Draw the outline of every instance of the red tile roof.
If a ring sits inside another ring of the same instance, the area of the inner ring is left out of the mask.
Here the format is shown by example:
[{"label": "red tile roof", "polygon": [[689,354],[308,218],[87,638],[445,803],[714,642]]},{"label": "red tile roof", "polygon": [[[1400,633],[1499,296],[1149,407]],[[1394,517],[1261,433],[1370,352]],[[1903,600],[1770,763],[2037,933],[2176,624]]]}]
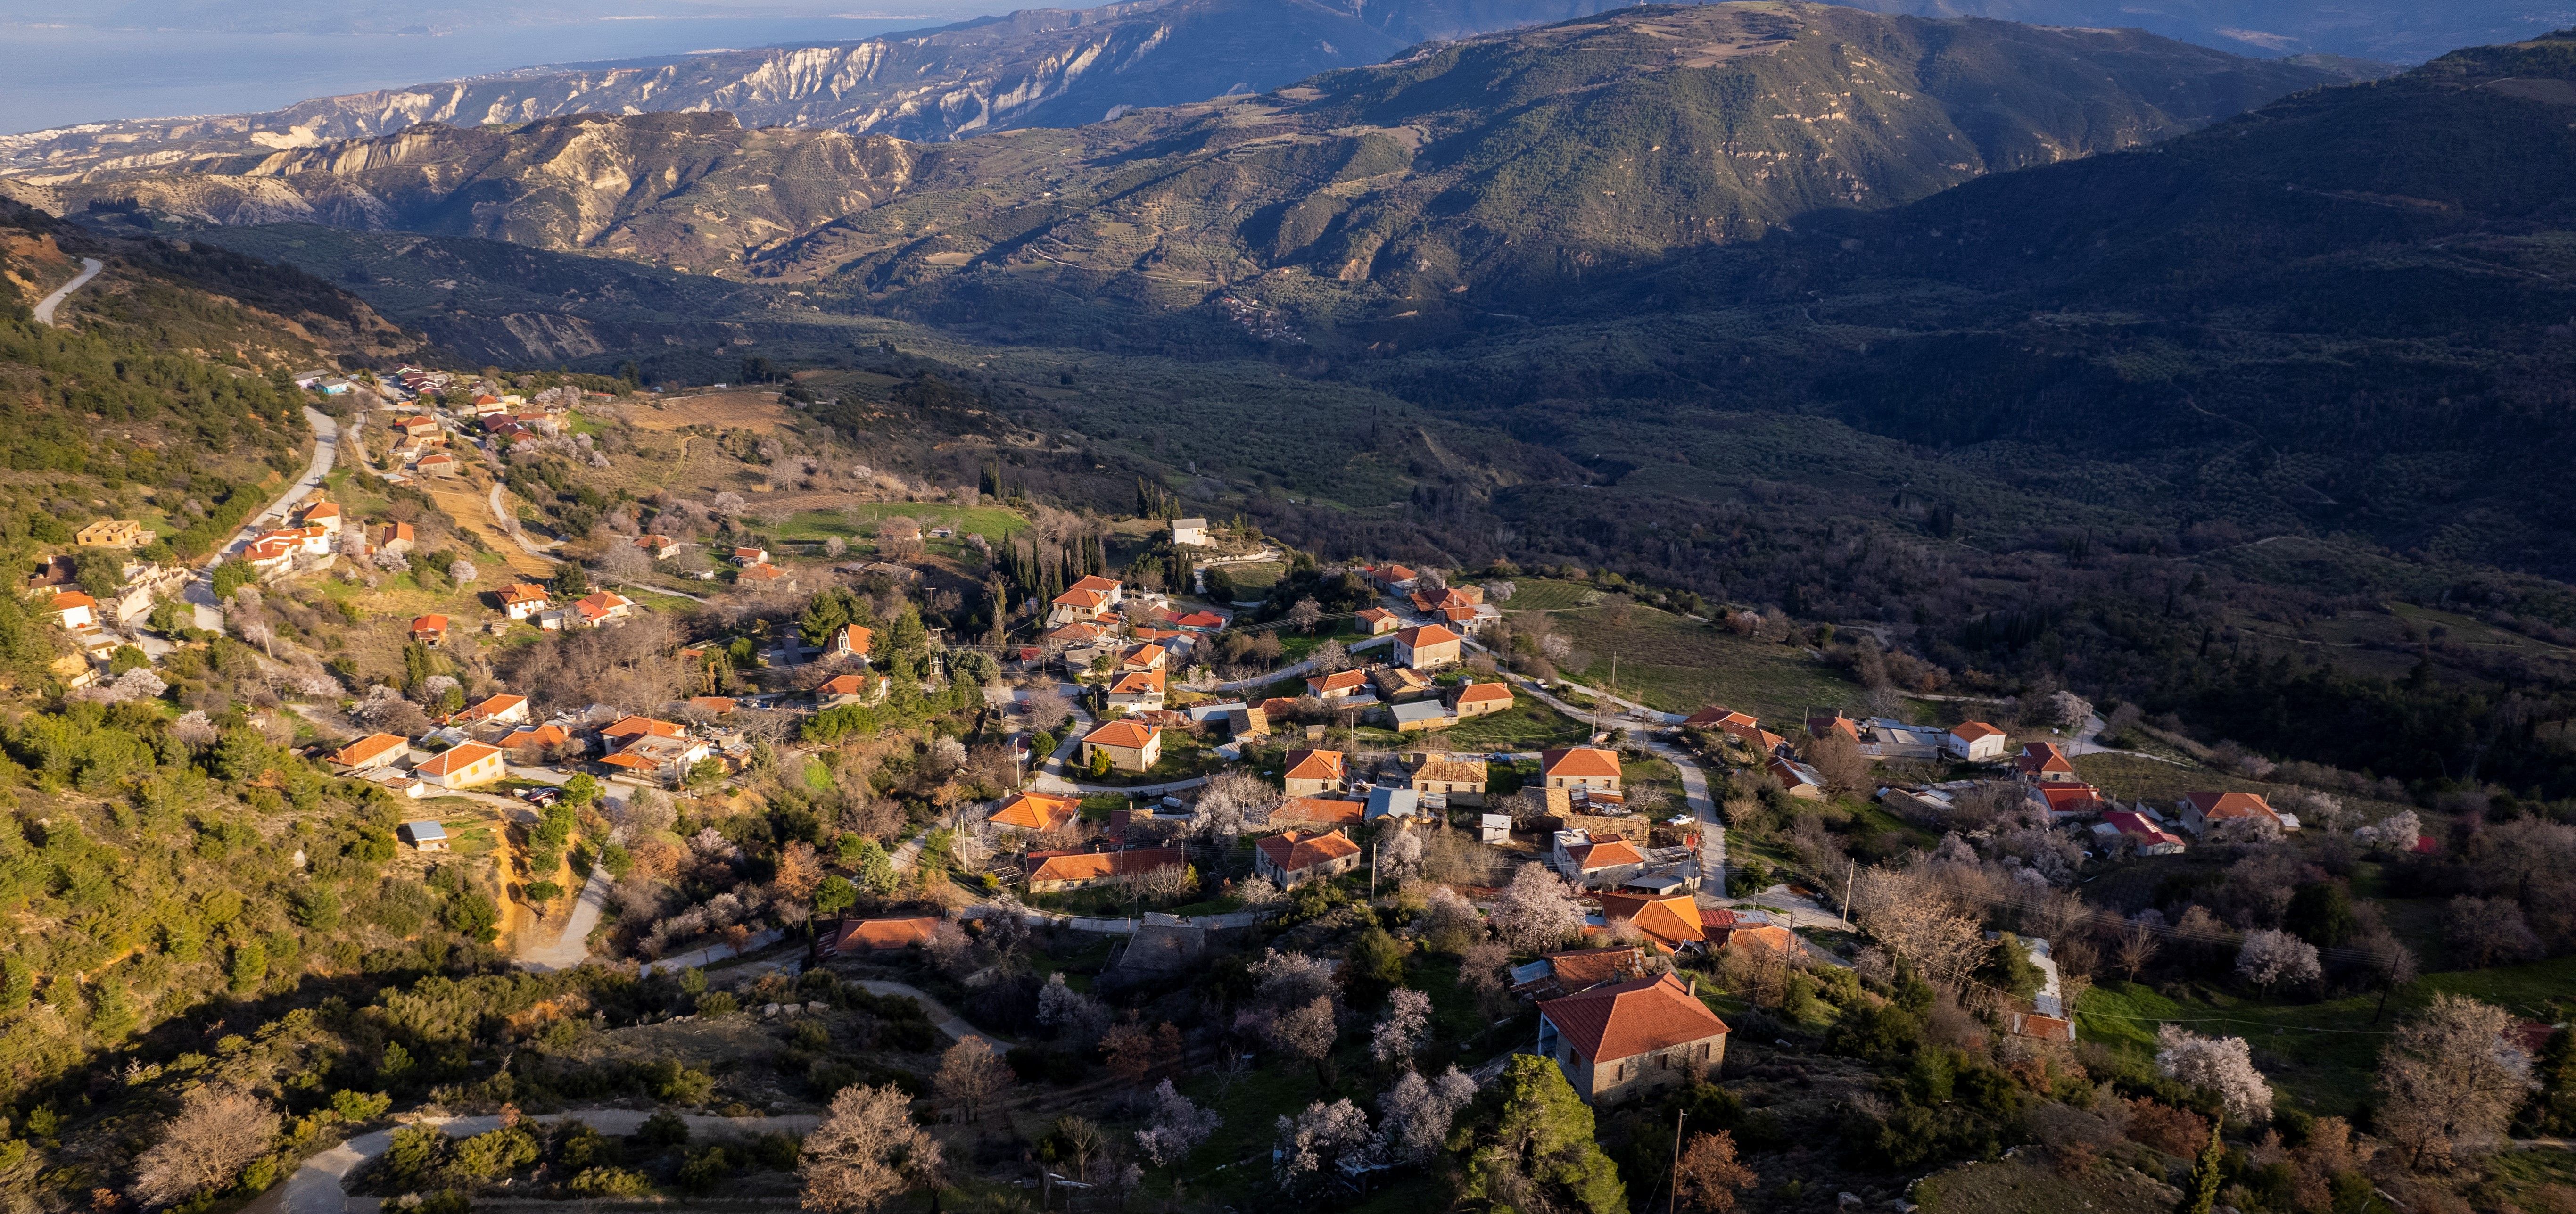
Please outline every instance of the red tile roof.
[{"label": "red tile roof", "polygon": [[1420,649],[1461,640],[1459,634],[1440,624],[1424,624],[1396,632],[1397,643],[1408,648]]},{"label": "red tile roof", "polygon": [[1462,705],[1497,701],[1508,704],[1513,702],[1514,696],[1508,684],[1499,682],[1462,685],[1458,695],[1458,703]]},{"label": "red tile roof", "polygon": [[1694,899],[1687,895],[1659,897],[1604,893],[1599,896],[1605,921],[1634,921],[1640,932],[1669,947],[1706,942],[1708,925]]},{"label": "red tile roof", "polygon": [[2255,793],[2232,792],[2188,792],[2184,799],[2201,811],[2205,818],[2216,820],[2257,817],[2267,817],[2277,819],[2278,815],[2265,798]]},{"label": "red tile roof", "polygon": [[1616,752],[1595,747],[1576,747],[1543,751],[1541,759],[1542,777],[1599,778],[1615,778],[1621,775],[1621,764]]},{"label": "red tile roof", "polygon": [[1121,720],[1106,723],[1085,736],[1084,741],[1094,745],[1140,750],[1153,741],[1157,731],[1150,727],[1131,721]]},{"label": "red tile roof", "polygon": [[1986,737],[2003,735],[2004,731],[1992,725],[1977,721],[1968,721],[1952,728],[1949,733],[1963,741],[1972,742]]},{"label": "red tile roof", "polygon": [[444,776],[462,771],[487,758],[501,753],[497,747],[475,742],[467,742],[452,748],[419,765],[415,770],[418,774],[426,776]]},{"label": "red tile roof", "polygon": [[928,943],[941,920],[930,916],[844,922],[834,942],[835,951],[846,952],[861,950],[896,950],[918,943]]},{"label": "red tile roof", "polygon": [[1694,996],[1678,977],[1668,973],[1659,977],[1632,980],[1541,1003],[1540,1012],[1577,1051],[1596,1065],[1727,1033],[1730,1028]]},{"label": "red tile roof", "polygon": [[1335,692],[1352,690],[1364,686],[1368,678],[1363,671],[1347,670],[1321,676],[1311,676],[1306,680],[1309,690],[1320,697]]},{"label": "red tile roof", "polygon": [[1341,751],[1310,749],[1290,752],[1287,757],[1288,767],[1284,778],[1340,781],[1345,775],[1344,755]]},{"label": "red tile roof", "polygon": [[684,727],[678,724],[645,717],[630,715],[620,719],[600,731],[605,738],[620,739],[645,736],[679,737],[685,733]]},{"label": "red tile roof", "polygon": [[1179,848],[1153,848],[1119,852],[1059,853],[1044,856],[1043,863],[1031,873],[1030,881],[1088,880],[1111,876],[1147,872],[1180,865],[1185,862]]},{"label": "red tile roof", "polygon": [[1259,840],[1255,845],[1280,871],[1294,872],[1356,854],[1360,848],[1337,830],[1320,834],[1305,834],[1292,830]]},{"label": "red tile roof", "polygon": [[1058,830],[1078,815],[1079,799],[1027,792],[1015,797],[1006,803],[987,819],[991,824],[1040,831]]},{"label": "red tile roof", "polygon": [[408,746],[407,740],[401,736],[380,732],[352,743],[332,755],[330,761],[341,766],[361,766],[376,760],[391,752],[398,752]]},{"label": "red tile roof", "polygon": [[1339,798],[1317,797],[1295,797],[1283,800],[1269,815],[1269,824],[1282,826],[1299,823],[1338,826],[1355,826],[1364,822],[1365,802]]},{"label": "red tile roof", "polygon": [[449,618],[441,614],[426,614],[413,619],[409,630],[416,635],[427,633],[443,633],[449,628]]}]

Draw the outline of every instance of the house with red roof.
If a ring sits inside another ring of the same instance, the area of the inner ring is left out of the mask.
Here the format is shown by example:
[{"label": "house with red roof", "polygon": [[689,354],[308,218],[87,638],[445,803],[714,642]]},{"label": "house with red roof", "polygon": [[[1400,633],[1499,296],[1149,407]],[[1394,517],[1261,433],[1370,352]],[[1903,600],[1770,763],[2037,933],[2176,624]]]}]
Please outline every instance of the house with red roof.
[{"label": "house with red roof", "polygon": [[1435,669],[1456,663],[1460,660],[1463,640],[1458,634],[1442,624],[1426,624],[1401,630],[1395,634],[1394,655],[1396,664],[1415,670]]},{"label": "house with red roof", "polygon": [[505,775],[503,753],[500,748],[479,742],[465,742],[440,753],[415,767],[414,775],[424,783],[450,790],[464,789],[500,779]]},{"label": "house with red roof", "polygon": [[1035,866],[1030,872],[1028,888],[1031,893],[1051,893],[1077,889],[1112,878],[1130,876],[1186,864],[1182,850],[1176,847],[1106,852],[1058,853],[1032,852],[1028,858]]},{"label": "house with red roof", "polygon": [[2092,828],[2096,835],[2129,840],[2137,854],[2150,856],[2180,854],[2187,850],[2187,844],[2182,837],[2167,830],[2141,813],[2127,810],[2107,810],[2101,814],[2102,820]]},{"label": "house with red roof", "polygon": [[1452,706],[1455,713],[1461,720],[1510,710],[1515,704],[1514,696],[1508,684],[1501,682],[1479,683],[1468,682],[1460,685],[1453,699]]},{"label": "house with red roof", "polygon": [[1332,673],[1307,677],[1305,681],[1309,694],[1328,702],[1350,698],[1365,690],[1368,684],[1367,674],[1359,670],[1345,670]]},{"label": "house with red roof", "polygon": [[550,603],[547,593],[542,587],[527,583],[510,583],[496,592],[499,604],[508,620],[524,620],[544,612]]},{"label": "house with red roof", "polygon": [[825,647],[825,658],[830,659],[847,659],[865,663],[869,658],[872,647],[872,630],[857,624],[848,624],[832,632]]},{"label": "house with red roof", "polygon": [[1540,763],[1543,786],[1550,789],[1582,787],[1614,792],[1621,791],[1622,771],[1621,762],[1616,751],[1593,747],[1574,747],[1542,751]]},{"label": "house with red roof", "polygon": [[1356,613],[1354,618],[1371,636],[1384,635],[1398,630],[1403,626],[1401,617],[1382,607],[1371,607]]},{"label": "house with red roof", "polygon": [[416,617],[410,622],[409,635],[411,640],[426,647],[435,648],[443,644],[450,627],[450,619],[444,615],[432,613]]},{"label": "house with red roof", "polygon": [[1314,881],[1325,880],[1358,867],[1362,850],[1338,830],[1315,834],[1291,830],[1255,842],[1255,872],[1283,889]]},{"label": "house with red roof", "polygon": [[934,916],[907,917],[844,921],[832,937],[825,942],[824,951],[831,955],[856,956],[874,953],[898,952],[916,945],[927,945],[942,920]]},{"label": "house with red roof", "polygon": [[1103,724],[1084,737],[1081,751],[1082,761],[1087,765],[1093,763],[1095,754],[1106,754],[1113,770],[1140,773],[1152,769],[1160,760],[1161,733],[1158,728],[1132,721],[1120,720]]},{"label": "house with red roof", "polygon": [[1132,712],[1158,710],[1164,707],[1167,685],[1167,672],[1159,667],[1132,671],[1118,677],[1108,691],[1108,704],[1114,708],[1124,708]]},{"label": "house with red roof", "polygon": [[1333,750],[1306,749],[1289,752],[1286,756],[1285,791],[1289,797],[1313,796],[1328,792],[1344,791],[1346,772],[1343,752]]},{"label": "house with red roof", "polygon": [[1610,1103],[1673,1087],[1685,1087],[1716,1071],[1722,1064],[1728,1026],[1698,999],[1692,985],[1671,973],[1597,987],[1541,1004],[1537,1053],[1555,1061],[1576,1093],[1590,1103]]},{"label": "house with red roof", "polygon": [[1172,627],[1183,631],[1204,635],[1222,630],[1227,622],[1226,617],[1204,610],[1197,610],[1170,620]]},{"label": "house with red roof", "polygon": [[494,695],[481,702],[463,709],[447,722],[454,725],[514,724],[530,720],[529,701],[526,696],[507,693]]},{"label": "house with red roof", "polygon": [[2017,776],[2028,783],[2075,782],[2079,777],[2071,763],[2055,743],[2043,741],[2027,742],[2013,761]]},{"label": "house with red roof", "polygon": [[1732,926],[1732,913],[1719,910],[1703,911],[1690,894],[1662,896],[1602,892],[1598,896],[1604,921],[1611,924],[1631,923],[1640,934],[1669,950],[1698,949],[1708,945],[1711,925],[1704,916],[1716,914],[1725,918],[1719,929]]},{"label": "house with red roof", "polygon": [[2280,814],[2259,794],[2243,792],[2190,792],[2177,803],[2182,827],[2195,835],[2205,836],[2210,831],[2231,821],[2252,820],[2267,820],[2276,828],[2288,828]]},{"label": "house with red roof", "polygon": [[405,738],[391,733],[378,733],[349,744],[330,756],[329,761],[344,774],[366,771],[392,763],[407,753],[409,744]]},{"label": "house with red roof", "polygon": [[1051,833],[1065,828],[1079,817],[1079,798],[1039,793],[1024,793],[1013,796],[987,818],[988,823],[997,828],[1032,833]]},{"label": "house with red roof", "polygon": [[1616,836],[1596,841],[1583,831],[1559,831],[1555,837],[1554,860],[1559,870],[1568,880],[1586,888],[1613,888],[1645,871],[1646,859],[1630,842]]},{"label": "house with red roof", "polygon": [[1684,728],[1712,731],[1734,738],[1759,755],[1767,755],[1786,742],[1781,736],[1762,729],[1756,717],[1719,706],[1708,706],[1683,721]]},{"label": "house with red roof", "polygon": [[1950,728],[1944,750],[1957,760],[1969,762],[1991,762],[2004,760],[2007,738],[2005,731],[1982,721],[1969,721]]},{"label": "house with red roof", "polygon": [[55,594],[48,605],[57,615],[61,624],[65,629],[77,631],[98,629],[97,601],[86,593],[75,591],[60,591]]},{"label": "house with red roof", "polygon": [[2060,781],[2028,785],[2025,790],[2029,800],[2047,810],[2053,822],[2062,822],[2099,813],[2105,806],[2098,788],[2087,783]]},{"label": "house with red roof", "polygon": [[1268,814],[1267,825],[1276,828],[1303,826],[1325,828],[1357,827],[1363,823],[1366,805],[1363,801],[1337,797],[1293,796],[1285,799]]}]

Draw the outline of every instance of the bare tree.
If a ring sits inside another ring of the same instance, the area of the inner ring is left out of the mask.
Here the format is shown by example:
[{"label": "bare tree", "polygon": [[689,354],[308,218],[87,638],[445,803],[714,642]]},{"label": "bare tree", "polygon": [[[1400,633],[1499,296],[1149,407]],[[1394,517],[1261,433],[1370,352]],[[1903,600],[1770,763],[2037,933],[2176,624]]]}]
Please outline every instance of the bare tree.
[{"label": "bare tree", "polygon": [[852,1214],[877,1209],[915,1185],[933,1180],[941,1170],[942,1148],[940,1142],[912,1120],[907,1095],[891,1084],[879,1087],[861,1085],[844,1088],[834,1096],[825,1120],[803,1139],[797,1171],[803,1182],[803,1208],[832,1214]]},{"label": "bare tree", "polygon": [[1329,996],[1318,996],[1309,1002],[1291,1007],[1277,1015],[1269,1024],[1267,1035],[1271,1044],[1284,1055],[1310,1063],[1316,1067],[1319,1081],[1324,1081],[1323,1063],[1330,1053],[1337,1035],[1334,1005]]},{"label": "bare tree", "polygon": [[1203,788],[1196,805],[1199,816],[1197,829],[1210,838],[1229,843],[1246,830],[1266,825],[1282,798],[1279,790],[1247,769],[1229,768],[1214,775]]},{"label": "bare tree", "polygon": [[1312,637],[1324,614],[1319,603],[1310,596],[1296,601],[1289,610],[1287,619],[1290,624]]},{"label": "bare tree", "polygon": [[1873,785],[1875,773],[1869,760],[1850,737],[1837,730],[1830,730],[1822,737],[1811,740],[1806,747],[1807,760],[1823,778],[1829,790],[1837,794],[1849,794],[1861,791]]},{"label": "bare tree", "polygon": [[1316,671],[1325,674],[1336,673],[1350,668],[1352,663],[1346,647],[1338,640],[1327,639],[1316,646],[1310,654],[1310,660],[1314,662]]},{"label": "bare tree", "polygon": [[2511,1035],[2517,1021],[2504,1009],[2444,992],[2416,1018],[2401,1026],[2382,1056],[2376,1083],[2384,1101],[2374,1118],[2376,1130],[2408,1152],[2408,1165],[2421,1169],[2446,1166],[2458,1152],[2485,1147],[2498,1139],[2528,1092],[2530,1060]]},{"label": "bare tree", "polygon": [[2470,960],[2473,968],[2530,960],[2541,954],[2542,944],[2529,926],[2519,904],[2507,897],[2485,899],[2463,894],[2450,900],[2445,919],[2445,940],[2456,954]]},{"label": "bare tree", "polygon": [[1982,962],[1992,947],[1984,938],[1977,918],[1964,912],[1940,881],[1920,868],[1905,870],[1879,868],[1862,871],[1853,900],[1861,925],[1893,952],[1915,964],[1930,981],[1955,991]]},{"label": "bare tree", "polygon": [[231,1184],[242,1168],[266,1152],[275,1138],[281,1121],[267,1101],[237,1087],[211,1084],[192,1088],[183,1098],[179,1109],[164,1128],[162,1140],[139,1157],[132,1195],[143,1205],[166,1205]]},{"label": "bare tree", "polygon": [[941,1100],[955,1107],[963,1120],[973,1121],[982,1109],[1001,1096],[1013,1084],[1014,1076],[992,1045],[979,1036],[967,1036],[943,1053],[941,1066],[934,1079],[934,1088]]},{"label": "bare tree", "polygon": [[1057,688],[1051,685],[1032,690],[1024,700],[1025,716],[1033,730],[1052,733],[1073,716],[1073,707],[1069,699]]},{"label": "bare tree", "polygon": [[1738,1194],[1758,1184],[1758,1174],[1739,1161],[1731,1132],[1722,1131],[1693,1134],[1679,1158],[1676,1179],[1677,1195],[1695,1209],[1715,1214],[1730,1214],[1736,1207]]}]

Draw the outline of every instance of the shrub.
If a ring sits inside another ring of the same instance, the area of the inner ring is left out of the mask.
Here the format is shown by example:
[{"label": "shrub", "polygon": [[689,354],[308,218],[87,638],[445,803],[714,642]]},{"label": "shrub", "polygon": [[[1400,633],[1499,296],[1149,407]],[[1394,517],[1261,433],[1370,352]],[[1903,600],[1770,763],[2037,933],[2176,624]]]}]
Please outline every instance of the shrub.
[{"label": "shrub", "polygon": [[719,1017],[733,1014],[739,1010],[739,1005],[735,996],[729,992],[712,992],[702,996],[696,1002],[696,1014],[709,1017]]},{"label": "shrub", "polygon": [[608,1166],[588,1167],[576,1174],[566,1187],[573,1193],[587,1198],[648,1196],[652,1189],[650,1181],[641,1173],[620,1167]]},{"label": "shrub", "polygon": [[660,1148],[685,1144],[691,1135],[686,1122],[677,1114],[664,1109],[655,1113],[639,1126],[632,1138],[639,1143],[650,1148]]},{"label": "shrub", "polygon": [[727,1176],[735,1170],[734,1161],[723,1147],[711,1147],[691,1154],[678,1172],[678,1180],[682,1187],[694,1193],[709,1193]]},{"label": "shrub", "polygon": [[384,1115],[392,1101],[388,1093],[363,1093],[352,1090],[342,1090],[334,1093],[332,1100],[333,1111],[345,1122],[356,1124],[371,1121]]}]

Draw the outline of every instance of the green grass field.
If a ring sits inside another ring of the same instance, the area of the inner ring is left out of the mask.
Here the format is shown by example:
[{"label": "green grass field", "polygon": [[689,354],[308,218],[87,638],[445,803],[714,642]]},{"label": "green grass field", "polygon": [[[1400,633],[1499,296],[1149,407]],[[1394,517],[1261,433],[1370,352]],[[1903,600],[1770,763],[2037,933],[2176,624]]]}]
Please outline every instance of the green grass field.
[{"label": "green grass field", "polygon": [[1600,597],[1600,592],[1585,584],[1551,579],[1523,578],[1514,580],[1515,592],[1508,602],[1499,605],[1513,611],[1542,610],[1558,610],[1588,606]]},{"label": "green grass field", "polygon": [[[998,506],[961,506],[952,504],[907,502],[855,502],[840,510],[799,512],[774,530],[780,540],[815,542],[834,536],[849,540],[874,535],[878,521],[898,515],[914,519],[926,529],[945,526],[956,529],[959,534],[976,533],[996,542],[1025,528],[1028,522],[1014,511]],[[855,527],[851,521],[852,514],[858,519]]]},{"label": "green grass field", "polygon": [[1588,727],[1561,714],[1533,698],[1521,696],[1510,710],[1467,719],[1456,727],[1430,735],[1455,749],[1487,751],[1517,751],[1583,743],[1591,736]]},{"label": "green grass field", "polygon": [[2391,996],[2378,1019],[2379,998],[2369,995],[2312,1003],[2262,1002],[2225,995],[2179,1001],[2143,986],[2111,983],[2084,993],[2077,1010],[2079,1036],[2143,1057],[2153,1055],[2156,1025],[2169,1021],[2207,1035],[2245,1037],[2253,1047],[2255,1063],[2276,1086],[2318,1114],[2350,1115],[2368,1096],[2377,1058],[2395,1025],[2443,991],[2493,1003],[2523,1018],[2555,1024],[2576,1011],[2576,956],[2488,970],[2435,972]]},{"label": "green grass field", "polygon": [[[1805,650],[1736,636],[1657,609],[1631,607],[1626,627],[1612,625],[1607,608],[1552,610],[1545,619],[1591,661],[1583,670],[1567,672],[1569,678],[1608,691],[1615,657],[1617,694],[1668,712],[1688,713],[1716,703],[1751,713],[1778,728],[1778,722],[1798,720],[1808,708],[1858,707],[1862,690],[1840,672],[1808,657]],[[1516,594],[1510,608],[1520,610],[1522,595]]]},{"label": "green grass field", "polygon": [[[2195,764],[2182,764],[2123,754],[2088,754],[2072,759],[2080,776],[2122,800],[2144,799],[2166,806],[2192,791],[2244,791],[2276,797],[2288,792],[2291,786],[2238,777]],[[2368,821],[2410,807],[2344,794],[2340,795],[2345,807]]]}]

